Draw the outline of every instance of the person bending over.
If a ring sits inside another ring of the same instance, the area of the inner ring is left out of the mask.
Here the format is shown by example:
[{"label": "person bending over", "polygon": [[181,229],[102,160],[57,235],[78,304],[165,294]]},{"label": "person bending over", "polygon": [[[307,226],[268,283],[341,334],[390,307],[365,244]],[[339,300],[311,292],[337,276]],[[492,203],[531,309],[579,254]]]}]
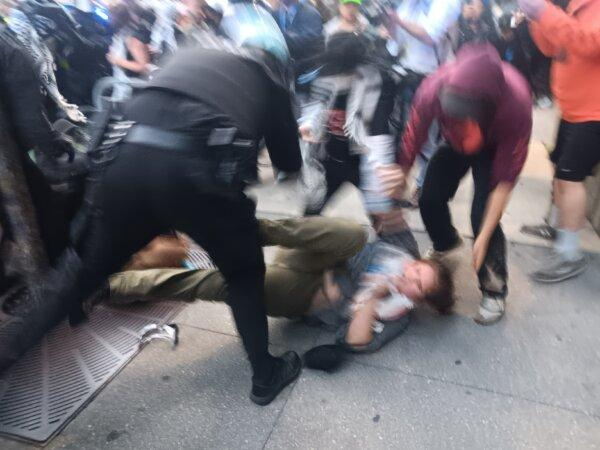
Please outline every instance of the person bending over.
[{"label": "person bending over", "polygon": [[[501,61],[497,51],[489,44],[466,44],[458,54],[456,61],[441,68],[423,82],[416,94],[409,123],[403,137],[400,154],[400,165],[407,177],[423,144],[427,139],[429,127],[434,120],[439,120],[444,141],[429,164],[419,205],[422,218],[429,235],[433,241],[434,253],[441,257],[461,244],[461,239],[452,224],[448,203],[455,194],[462,179],[471,168],[475,185],[471,213],[471,221],[475,240],[473,248],[473,266],[478,275],[483,297],[475,321],[480,324],[492,324],[503,318],[507,293],[506,245],[500,222],[516,182],[526,160],[532,125],[532,99],[528,83],[514,67]],[[391,188],[389,194],[401,199],[402,189],[394,193]],[[390,186],[397,185],[395,178]]]}]

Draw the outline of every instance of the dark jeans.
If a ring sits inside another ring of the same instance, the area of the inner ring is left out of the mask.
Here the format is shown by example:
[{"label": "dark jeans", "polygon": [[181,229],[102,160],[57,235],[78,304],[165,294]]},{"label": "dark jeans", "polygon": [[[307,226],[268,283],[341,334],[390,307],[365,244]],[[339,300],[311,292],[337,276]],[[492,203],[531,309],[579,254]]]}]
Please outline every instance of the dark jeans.
[{"label": "dark jeans", "polygon": [[[421,215],[435,250],[440,251],[447,251],[457,244],[459,238],[457,232],[452,223],[448,202],[454,197],[460,182],[471,167],[474,181],[474,193],[471,210],[471,222],[474,235],[478,235],[485,212],[487,202],[490,192],[490,178],[492,161],[490,152],[484,151],[477,155],[469,157],[460,154],[444,143],[430,161],[427,171],[420,200],[420,207]],[[492,236],[484,262],[478,274],[480,288],[484,294],[500,298],[505,298],[507,294],[506,244],[502,229],[499,224]]]},{"label": "dark jeans", "polygon": [[44,175],[36,165],[27,158],[23,165],[24,172],[37,216],[42,241],[45,246],[46,253],[51,263],[62,254],[69,242],[69,225],[81,205],[82,192],[66,193],[54,192]]},{"label": "dark jeans", "polygon": [[331,135],[326,145],[326,154],[325,159],[322,163],[325,173],[325,178],[327,189],[323,205],[318,209],[306,209],[305,215],[318,215],[329,200],[342,185],[347,182],[352,184],[358,188],[360,185],[360,161],[361,155],[350,154],[348,140]]},{"label": "dark jeans", "polygon": [[69,304],[80,302],[94,292],[112,273],[119,272],[130,256],[148,244],[154,237],[171,229],[179,230],[189,235],[207,250],[226,280],[229,293],[229,303],[239,332],[253,368],[255,380],[264,381],[271,376],[274,361],[268,352],[268,333],[265,308],[263,299],[265,266],[259,237],[254,203],[240,192],[237,196],[221,196],[207,192],[203,187],[201,160],[202,147],[192,151],[156,149],[127,144],[120,146],[116,159],[107,169],[98,187],[94,211],[77,252],[82,261],[76,271],[64,264],[61,273],[75,273],[63,285],[58,294]]}]

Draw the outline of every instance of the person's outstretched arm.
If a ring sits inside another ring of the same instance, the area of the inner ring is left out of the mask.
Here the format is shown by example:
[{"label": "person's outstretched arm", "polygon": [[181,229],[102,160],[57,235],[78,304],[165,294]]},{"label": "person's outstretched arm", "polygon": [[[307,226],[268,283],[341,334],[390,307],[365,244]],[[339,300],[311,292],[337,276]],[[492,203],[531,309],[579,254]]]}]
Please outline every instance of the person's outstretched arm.
[{"label": "person's outstretched arm", "polygon": [[[524,3],[524,9],[529,12],[529,16],[537,25],[543,36],[540,48],[546,54],[544,50],[563,49],[570,53],[577,54],[583,57],[594,58],[600,57],[600,27],[597,26],[600,21],[600,17],[597,18],[596,26],[587,26],[581,23],[578,18],[570,15],[558,7],[542,0],[521,0],[520,3]],[[535,37],[540,38],[540,32]]]}]

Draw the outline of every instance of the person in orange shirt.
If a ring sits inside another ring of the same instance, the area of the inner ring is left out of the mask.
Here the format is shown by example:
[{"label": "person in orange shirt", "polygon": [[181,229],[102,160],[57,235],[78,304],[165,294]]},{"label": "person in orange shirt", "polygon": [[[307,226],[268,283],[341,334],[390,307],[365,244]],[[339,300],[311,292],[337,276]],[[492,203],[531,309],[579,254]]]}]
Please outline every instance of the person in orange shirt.
[{"label": "person in orange shirt", "polygon": [[591,173],[600,160],[600,0],[571,0],[565,11],[544,0],[519,0],[519,5],[531,21],[531,29],[534,40],[543,53],[553,58],[551,79],[553,92],[562,112],[562,117],[555,149],[551,157],[555,167],[554,190],[554,200],[559,216],[559,225],[552,255],[542,267],[530,275],[538,282],[552,283],[558,282],[577,276],[585,270],[588,263],[580,247],[578,232],[584,225],[587,201],[583,182]]}]

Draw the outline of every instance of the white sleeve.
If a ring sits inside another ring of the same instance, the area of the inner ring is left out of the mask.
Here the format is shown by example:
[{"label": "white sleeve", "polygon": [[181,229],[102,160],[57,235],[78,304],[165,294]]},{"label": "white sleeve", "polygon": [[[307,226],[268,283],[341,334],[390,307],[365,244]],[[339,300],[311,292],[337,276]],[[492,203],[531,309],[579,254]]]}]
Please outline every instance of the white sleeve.
[{"label": "white sleeve", "polygon": [[454,24],[457,20],[461,12],[461,0],[433,0],[426,19],[421,22],[421,24],[429,36],[437,45],[441,42],[448,31]]},{"label": "white sleeve", "polygon": [[378,300],[376,310],[377,315],[379,320],[386,321],[392,321],[397,320],[404,316],[410,310],[414,309],[415,305],[409,298],[402,294],[396,293],[392,293],[391,295],[383,299]]}]

